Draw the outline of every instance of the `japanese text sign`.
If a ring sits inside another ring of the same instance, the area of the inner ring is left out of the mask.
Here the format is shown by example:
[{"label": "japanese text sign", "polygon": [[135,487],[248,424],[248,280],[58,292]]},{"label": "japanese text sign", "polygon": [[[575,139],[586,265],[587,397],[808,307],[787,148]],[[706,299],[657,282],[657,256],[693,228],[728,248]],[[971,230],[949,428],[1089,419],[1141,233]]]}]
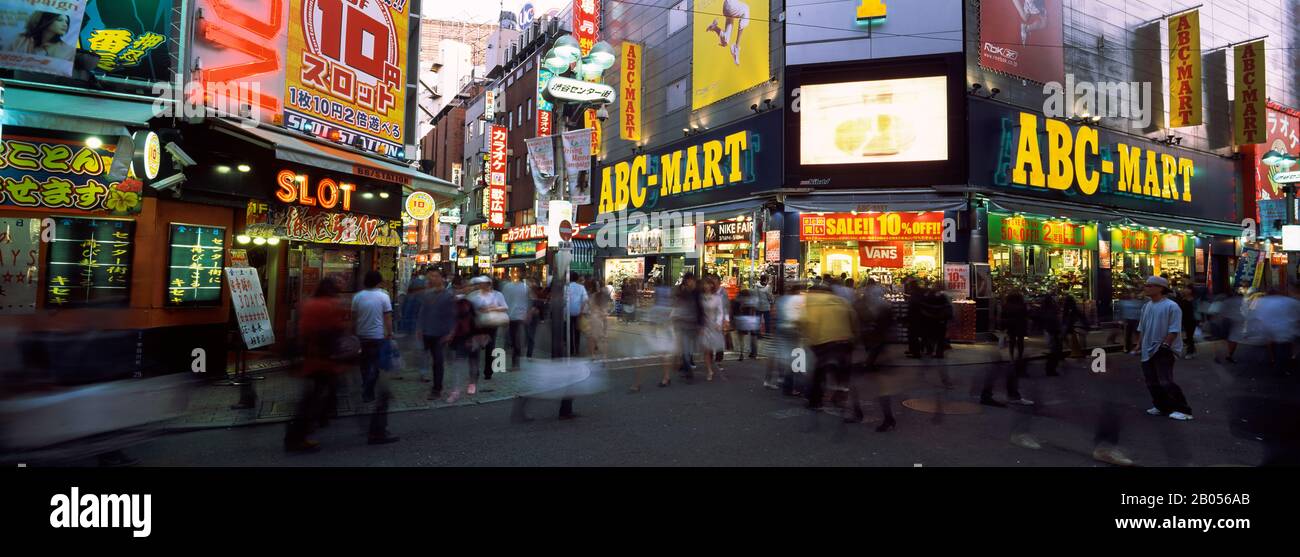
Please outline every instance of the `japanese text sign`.
[{"label": "japanese text sign", "polygon": [[215,305],[220,304],[225,250],[225,228],[221,227],[187,225],[172,223],[170,227],[169,258],[166,294],[164,300],[165,306]]},{"label": "japanese text sign", "polygon": [[107,148],[91,149],[78,141],[10,135],[3,139],[3,150],[0,154],[0,204],[31,208],[48,208],[76,210],[90,212],[107,212],[117,215],[138,213],[142,206],[142,183],[137,180],[109,181],[107,177],[113,158],[112,152]]},{"label": "japanese text sign", "polygon": [[490,132],[489,165],[489,179],[487,215],[489,228],[505,228],[506,198],[506,179],[508,166],[507,153],[507,128],[499,125],[493,125]]},{"label": "japanese text sign", "polygon": [[254,349],[274,343],[274,334],[266,302],[256,268],[243,268],[227,267],[225,270],[233,307],[243,341],[248,349]]},{"label": "japanese text sign", "polygon": [[898,240],[921,241],[941,241],[943,229],[943,213],[938,211],[918,213],[904,212],[850,214],[852,213],[800,214],[800,241],[835,240],[882,241]]},{"label": "japanese text sign", "polygon": [[132,263],[134,222],[128,221],[75,218],[61,218],[56,221],[54,241],[50,243],[47,261],[46,307],[123,306],[129,301],[130,285],[130,271]]}]

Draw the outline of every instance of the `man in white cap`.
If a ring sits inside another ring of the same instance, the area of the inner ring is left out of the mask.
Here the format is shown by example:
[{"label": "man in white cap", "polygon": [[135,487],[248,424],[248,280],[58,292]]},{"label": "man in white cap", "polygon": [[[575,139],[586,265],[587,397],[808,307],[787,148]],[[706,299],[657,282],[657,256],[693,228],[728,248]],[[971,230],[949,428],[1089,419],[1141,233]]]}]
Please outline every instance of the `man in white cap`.
[{"label": "man in white cap", "polygon": [[1192,412],[1181,389],[1173,380],[1173,366],[1182,347],[1180,340],[1182,313],[1177,303],[1167,298],[1169,291],[1169,281],[1162,277],[1152,276],[1145,282],[1144,291],[1151,301],[1143,307],[1138,328],[1138,342],[1141,351],[1142,369],[1146,383],[1153,399],[1154,407],[1147,410],[1148,415],[1167,416],[1173,419],[1182,421],[1193,420]]}]

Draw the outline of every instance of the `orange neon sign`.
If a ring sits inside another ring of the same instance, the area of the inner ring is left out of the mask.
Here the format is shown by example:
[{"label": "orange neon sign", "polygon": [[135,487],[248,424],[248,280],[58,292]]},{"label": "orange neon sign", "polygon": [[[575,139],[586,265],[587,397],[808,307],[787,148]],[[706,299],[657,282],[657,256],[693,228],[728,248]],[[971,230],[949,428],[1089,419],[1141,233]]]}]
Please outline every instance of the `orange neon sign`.
[{"label": "orange neon sign", "polygon": [[282,170],[277,175],[276,179],[278,187],[276,194],[276,198],[285,203],[295,203],[307,206],[318,206],[324,209],[332,209],[336,207],[341,197],[343,211],[350,211],[351,192],[354,188],[346,184],[340,186],[335,180],[328,178],[322,178],[317,184],[314,191],[309,187],[309,181],[306,175],[299,175],[289,170]]}]

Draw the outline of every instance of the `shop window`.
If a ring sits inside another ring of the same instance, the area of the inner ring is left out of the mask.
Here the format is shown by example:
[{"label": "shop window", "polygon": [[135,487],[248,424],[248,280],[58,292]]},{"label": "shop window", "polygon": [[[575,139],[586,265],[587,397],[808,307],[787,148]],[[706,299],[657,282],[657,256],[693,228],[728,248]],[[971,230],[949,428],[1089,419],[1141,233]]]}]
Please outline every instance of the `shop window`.
[{"label": "shop window", "polygon": [[816,241],[807,243],[804,274],[809,277],[829,275],[836,279],[846,278],[854,280],[855,285],[864,283],[869,279],[873,279],[890,291],[901,292],[908,280],[933,281],[939,279],[943,260],[942,243],[935,241]]},{"label": "shop window", "polygon": [[225,240],[225,228],[171,223],[169,238],[169,258],[164,306],[211,306],[220,305],[222,296],[224,256],[226,251]]},{"label": "shop window", "polygon": [[667,112],[672,112],[683,108],[687,105],[686,84],[686,77],[668,85],[666,89],[666,98]]},{"label": "shop window", "polygon": [[689,9],[688,0],[683,0],[678,3],[670,10],[669,14],[667,30],[669,37],[684,28],[688,22],[688,17],[687,10]]},{"label": "shop window", "polygon": [[56,220],[54,241],[49,244],[44,288],[46,308],[96,307],[123,307],[129,303],[131,266],[134,247],[133,243],[134,221],[62,217]]}]

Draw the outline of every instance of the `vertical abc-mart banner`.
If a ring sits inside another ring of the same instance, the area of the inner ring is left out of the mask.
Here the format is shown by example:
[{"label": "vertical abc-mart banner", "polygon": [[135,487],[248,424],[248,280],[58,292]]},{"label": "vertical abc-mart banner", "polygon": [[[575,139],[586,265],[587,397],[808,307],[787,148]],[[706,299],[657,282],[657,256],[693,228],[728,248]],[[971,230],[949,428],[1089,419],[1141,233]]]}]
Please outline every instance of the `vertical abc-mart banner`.
[{"label": "vertical abc-mart banner", "polygon": [[695,0],[692,36],[692,110],[696,110],[756,86],[769,79],[769,2],[765,0]]},{"label": "vertical abc-mart banner", "polygon": [[1064,34],[1062,0],[984,0],[980,4],[979,64],[987,69],[1041,83],[1062,81],[1064,77]]},{"label": "vertical abc-mart banner", "polygon": [[71,77],[76,49],[77,37],[86,7],[86,0],[65,0],[57,2],[36,2],[29,0],[0,0],[0,68],[37,72]]},{"label": "vertical abc-mart banner", "polygon": [[337,130],[343,142],[351,144],[359,137],[367,150],[395,156],[404,152],[405,128],[405,72],[409,14],[408,0],[371,0],[364,2],[329,0],[290,0],[289,36],[286,57],[284,113],[285,126],[325,138]]}]

